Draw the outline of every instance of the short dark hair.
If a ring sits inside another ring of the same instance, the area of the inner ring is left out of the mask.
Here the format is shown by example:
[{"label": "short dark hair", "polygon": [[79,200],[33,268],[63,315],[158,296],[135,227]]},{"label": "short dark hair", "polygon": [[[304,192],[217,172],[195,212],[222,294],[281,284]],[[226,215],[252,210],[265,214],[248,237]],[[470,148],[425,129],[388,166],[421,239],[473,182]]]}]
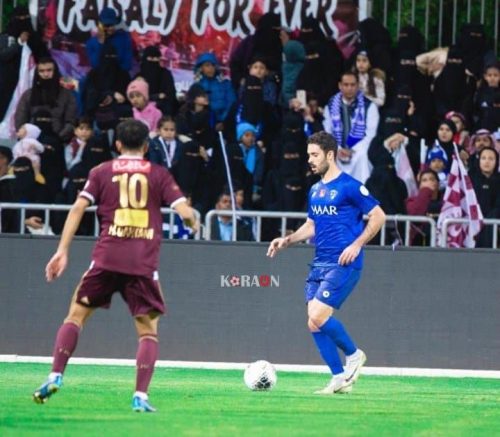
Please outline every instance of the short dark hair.
[{"label": "short dark hair", "polygon": [[116,129],[116,139],[121,142],[124,148],[131,150],[138,150],[147,143],[149,135],[149,130],[147,126],[142,122],[134,119],[130,119],[119,123]]},{"label": "short dark hair", "polygon": [[157,124],[157,128],[160,129],[164,123],[170,122],[176,124],[175,120],[172,116],[168,115],[165,115],[160,118]]},{"label": "short dark hair", "polygon": [[355,78],[356,82],[358,82],[358,77],[356,73],[352,71],[344,71],[341,75],[339,81],[340,83],[343,80],[344,76],[351,76]]},{"label": "short dark hair", "polygon": [[75,128],[82,126],[80,125],[85,125],[89,127],[91,130],[93,127],[93,123],[90,117],[84,116],[77,118],[75,125]]},{"label": "short dark hair", "polygon": [[427,168],[419,173],[418,176],[418,186],[420,187],[421,182],[422,178],[425,174],[432,174],[438,183],[439,181],[439,177],[437,173],[433,170],[429,168]]},{"label": "short dark hair", "polygon": [[308,138],[307,144],[313,144],[318,145],[325,154],[325,155],[330,151],[332,151],[334,155],[334,160],[337,155],[338,147],[336,139],[330,134],[324,131],[319,132],[315,133]]}]

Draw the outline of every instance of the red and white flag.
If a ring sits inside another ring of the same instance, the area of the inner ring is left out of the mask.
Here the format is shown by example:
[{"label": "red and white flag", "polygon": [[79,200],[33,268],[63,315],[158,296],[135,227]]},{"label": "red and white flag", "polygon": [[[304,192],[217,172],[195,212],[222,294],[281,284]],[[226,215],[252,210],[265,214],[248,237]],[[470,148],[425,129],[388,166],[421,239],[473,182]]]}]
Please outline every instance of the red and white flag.
[{"label": "red and white flag", "polygon": [[465,167],[459,157],[457,146],[454,145],[455,152],[453,155],[453,159],[441,210],[438,220],[438,235],[441,235],[443,222],[446,218],[464,218],[469,219],[469,224],[452,224],[447,227],[447,234],[445,247],[464,247],[471,248],[475,247],[475,242],[474,237],[481,231],[483,217],[472,183]]}]

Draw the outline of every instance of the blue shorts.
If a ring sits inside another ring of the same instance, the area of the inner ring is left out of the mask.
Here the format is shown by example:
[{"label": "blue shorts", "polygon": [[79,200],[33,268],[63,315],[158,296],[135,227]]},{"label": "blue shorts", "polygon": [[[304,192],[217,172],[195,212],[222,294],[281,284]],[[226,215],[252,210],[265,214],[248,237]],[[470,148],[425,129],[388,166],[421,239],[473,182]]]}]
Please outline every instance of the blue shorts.
[{"label": "blue shorts", "polygon": [[341,305],[350,294],[360,279],[361,271],[350,266],[333,265],[328,267],[312,267],[306,280],[305,291],[306,302],[308,302],[314,298],[336,309],[340,309]]}]

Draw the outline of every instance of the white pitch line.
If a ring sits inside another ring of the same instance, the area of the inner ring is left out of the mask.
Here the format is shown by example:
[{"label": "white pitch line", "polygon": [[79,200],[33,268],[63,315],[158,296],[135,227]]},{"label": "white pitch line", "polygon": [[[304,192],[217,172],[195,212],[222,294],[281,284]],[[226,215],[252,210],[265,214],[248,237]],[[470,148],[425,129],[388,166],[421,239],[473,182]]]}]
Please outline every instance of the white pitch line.
[{"label": "white pitch line", "polygon": [[[377,367],[364,367],[362,373],[366,375],[383,376],[404,376],[427,377],[478,378],[487,378],[500,379],[500,371],[494,370],[441,369],[421,368]],[[247,367],[248,363],[209,362],[189,361],[176,361],[160,360],[156,362],[156,367],[169,368],[209,369],[218,370],[243,370]],[[85,365],[135,366],[135,359],[118,359],[88,358],[72,357],[69,364]],[[307,365],[273,364],[278,371],[315,373],[329,373],[329,369],[325,366],[319,365]],[[52,357],[9,355],[0,355],[0,362],[9,363],[39,363],[50,364],[52,361]]]}]

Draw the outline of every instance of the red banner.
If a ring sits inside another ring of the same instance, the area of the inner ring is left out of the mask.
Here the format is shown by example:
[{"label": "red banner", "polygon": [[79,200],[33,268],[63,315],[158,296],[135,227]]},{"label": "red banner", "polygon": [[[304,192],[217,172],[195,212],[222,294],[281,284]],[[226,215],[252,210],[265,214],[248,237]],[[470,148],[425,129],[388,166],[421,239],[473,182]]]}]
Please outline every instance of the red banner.
[{"label": "red banner", "polygon": [[253,32],[260,16],[264,13],[271,11],[280,15],[282,26],[292,30],[300,29],[303,18],[310,15],[317,18],[326,35],[338,39],[352,32],[357,26],[358,10],[352,0],[32,0],[31,10],[38,10],[38,22],[44,32],[45,38],[49,42],[62,69],[66,74],[79,77],[73,60],[57,52],[69,52],[78,55],[77,64],[85,69],[87,63],[84,48],[85,41],[96,32],[99,12],[105,6],[113,8],[122,19],[123,24],[131,33],[137,52],[149,45],[160,45],[167,66],[175,70],[191,71],[194,61],[199,54],[208,51],[214,52],[223,65],[227,64],[231,51],[240,40]]}]

